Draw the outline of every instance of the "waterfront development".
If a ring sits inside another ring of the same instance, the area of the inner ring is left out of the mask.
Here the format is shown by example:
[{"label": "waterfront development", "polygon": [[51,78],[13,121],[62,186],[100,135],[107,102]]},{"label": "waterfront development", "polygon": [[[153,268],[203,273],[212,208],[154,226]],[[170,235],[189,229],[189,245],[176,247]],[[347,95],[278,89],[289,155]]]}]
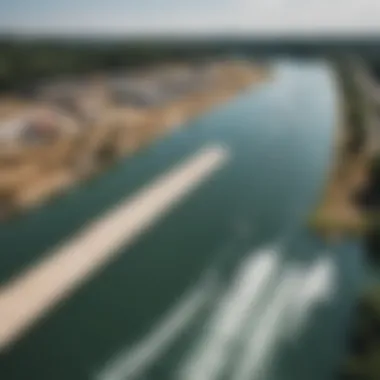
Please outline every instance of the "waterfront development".
[{"label": "waterfront development", "polygon": [[307,221],[317,205],[329,179],[339,113],[339,90],[334,72],[326,62],[281,61],[271,63],[271,80],[256,84],[229,102],[217,107],[129,157],[121,160],[102,174],[54,200],[2,225],[0,231],[2,250],[0,270],[0,377],[7,379],[94,379],[101,380],[134,379],[164,380],[281,379],[333,379],[345,350],[345,337],[349,327],[351,311],[361,286],[364,262],[360,244],[354,239],[324,241],[307,228]]},{"label": "waterfront development", "polygon": [[52,79],[46,83],[34,86],[28,99],[19,95],[0,98],[0,218],[6,219],[40,204],[104,170],[121,158],[132,155],[180,125],[199,116],[214,105],[225,101],[251,85],[264,79],[264,69],[249,61],[221,60],[199,64],[183,63],[164,64],[132,70],[79,76],[74,79]]}]

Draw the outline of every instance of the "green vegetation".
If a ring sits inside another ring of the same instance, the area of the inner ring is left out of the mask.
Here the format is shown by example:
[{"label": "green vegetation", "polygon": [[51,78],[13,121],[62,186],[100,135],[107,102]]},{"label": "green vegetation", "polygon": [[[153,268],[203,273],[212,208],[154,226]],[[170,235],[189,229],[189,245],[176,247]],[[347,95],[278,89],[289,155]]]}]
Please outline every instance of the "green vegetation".
[{"label": "green vegetation", "polygon": [[367,232],[365,241],[367,250],[371,259],[373,262],[380,263],[380,157],[375,157],[371,163],[369,170],[369,184],[361,196],[359,201],[367,215],[371,220],[371,224],[369,229]]},{"label": "green vegetation", "polygon": [[267,57],[296,55],[299,59],[308,59],[316,56],[320,57],[350,50],[359,50],[367,53],[371,51],[372,41],[349,41],[335,40],[331,38],[320,40],[267,39],[237,38],[185,38],[181,40],[174,38],[150,39],[97,38],[50,38],[38,36],[27,38],[9,34],[2,34],[0,38],[0,91],[6,91],[24,89],[28,90],[30,86],[41,79],[64,75],[73,75],[127,67],[138,67],[143,64],[152,64],[168,60],[191,60],[198,61],[210,57],[253,56],[256,61],[261,60],[266,63]]},{"label": "green vegetation", "polygon": [[[357,305],[353,327],[350,337],[348,358],[341,371],[339,379],[344,380],[380,380],[380,285],[370,285],[360,299]],[[367,186],[359,192],[355,200],[365,218],[365,228],[361,231],[369,258],[370,265],[377,267],[380,263],[380,156],[369,159],[367,164],[368,174]],[[352,133],[348,151],[354,154],[360,150],[361,144],[365,145],[366,126],[368,111],[365,95],[356,90],[354,86],[350,87],[352,80],[346,71],[344,79],[348,96],[348,104],[351,123],[349,131]]]},{"label": "green vegetation", "polygon": [[148,41],[128,42],[92,42],[70,41],[28,40],[12,39],[0,40],[0,91],[21,90],[28,90],[29,86],[43,79],[64,75],[89,74],[93,72],[140,66],[153,64],[170,60],[197,60],[207,56],[210,50],[180,45]]},{"label": "green vegetation", "polygon": [[347,59],[340,59],[336,61],[336,70],[344,99],[345,113],[345,119],[344,123],[347,130],[348,139],[345,154],[350,156],[360,153],[364,147],[366,142],[366,105],[363,96],[354,79],[354,69]]},{"label": "green vegetation", "polygon": [[353,329],[349,342],[349,355],[342,369],[339,380],[376,380],[380,379],[380,290],[379,286],[375,286],[367,291],[361,298],[357,305]]}]

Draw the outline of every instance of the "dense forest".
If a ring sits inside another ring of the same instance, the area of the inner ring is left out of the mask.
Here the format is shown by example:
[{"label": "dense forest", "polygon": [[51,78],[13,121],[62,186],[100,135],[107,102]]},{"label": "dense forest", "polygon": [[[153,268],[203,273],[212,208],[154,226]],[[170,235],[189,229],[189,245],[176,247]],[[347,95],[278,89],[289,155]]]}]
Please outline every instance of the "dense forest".
[{"label": "dense forest", "polygon": [[180,40],[166,39],[125,39],[87,38],[83,37],[75,39],[37,37],[33,38],[27,38],[18,36],[0,35],[0,92],[14,90],[26,89],[41,79],[70,74],[80,74],[113,69],[123,67],[134,67],[169,60],[200,60],[212,56],[251,55],[257,58],[280,55],[296,55],[300,57],[307,57],[317,55],[332,56],[350,51],[377,57],[378,47],[370,41],[343,41],[328,39],[318,41],[314,40],[277,40],[230,39],[226,38],[193,40],[189,39]]},{"label": "dense forest", "polygon": [[89,73],[99,70],[108,70],[123,67],[134,67],[144,64],[153,64],[158,61],[191,58],[193,51],[188,51],[165,45],[144,43],[134,44],[113,43],[109,44],[75,42],[71,43],[50,41],[0,41],[0,91],[7,91],[17,89],[26,89],[37,81],[41,79],[70,74],[78,74]]},{"label": "dense forest", "polygon": [[204,46],[189,43],[185,44],[173,43],[165,41],[126,41],[72,40],[46,40],[4,39],[0,39],[0,91],[24,90],[42,79],[65,75],[78,75],[121,68],[134,68],[169,61],[193,60],[198,61],[212,55],[213,57],[233,53],[231,49],[227,49],[216,44],[212,46]]}]

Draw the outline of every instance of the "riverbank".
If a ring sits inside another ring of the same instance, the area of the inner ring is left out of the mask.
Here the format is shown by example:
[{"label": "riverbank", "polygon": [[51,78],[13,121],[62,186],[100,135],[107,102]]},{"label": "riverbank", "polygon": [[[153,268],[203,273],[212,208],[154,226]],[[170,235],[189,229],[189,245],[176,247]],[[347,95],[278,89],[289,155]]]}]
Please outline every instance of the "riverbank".
[{"label": "riverbank", "polygon": [[336,125],[336,134],[330,176],[320,203],[311,217],[310,222],[311,227],[325,237],[334,237],[343,238],[349,236],[362,236],[370,228],[371,222],[370,218],[358,200],[359,194],[369,186],[369,172],[374,156],[372,148],[374,142],[368,130],[368,107],[363,99],[364,95],[355,80],[355,68],[345,63],[335,64],[338,87],[338,94],[341,99],[341,104]]},{"label": "riverbank", "polygon": [[[341,118],[336,126],[337,137],[334,149],[334,160],[328,183],[322,199],[310,221],[310,226],[324,238],[336,238],[344,240],[353,236],[361,240],[365,249],[365,261],[373,268],[377,268],[379,261],[379,190],[380,168],[379,153],[380,143],[377,130],[378,126],[376,106],[370,97],[374,96],[369,89],[370,77],[362,64],[348,61],[336,67],[342,104],[340,114]],[[378,333],[380,328],[380,288],[378,280],[371,281],[365,280],[357,297],[351,320],[350,332],[348,332],[346,352],[338,371],[338,380],[379,380],[380,338]]]},{"label": "riverbank", "polygon": [[[137,79],[128,79],[128,83],[123,86],[124,75],[118,74],[116,78],[98,79],[96,83],[97,99],[84,117],[74,116],[65,109],[66,114],[73,123],[72,133],[62,133],[43,141],[31,144],[29,141],[2,147],[0,155],[0,215],[5,219],[42,203],[82,181],[103,171],[110,165],[122,158],[132,155],[157,139],[205,112],[265,78],[265,69],[245,61],[226,61],[213,63],[203,68],[193,68],[185,65],[160,67],[150,71],[136,74]],[[49,102],[41,102],[23,108],[46,107]],[[88,90],[86,96],[86,107],[90,98]],[[92,88],[91,96],[96,91]],[[116,90],[113,83],[118,84]],[[52,97],[50,88],[49,96]]]}]

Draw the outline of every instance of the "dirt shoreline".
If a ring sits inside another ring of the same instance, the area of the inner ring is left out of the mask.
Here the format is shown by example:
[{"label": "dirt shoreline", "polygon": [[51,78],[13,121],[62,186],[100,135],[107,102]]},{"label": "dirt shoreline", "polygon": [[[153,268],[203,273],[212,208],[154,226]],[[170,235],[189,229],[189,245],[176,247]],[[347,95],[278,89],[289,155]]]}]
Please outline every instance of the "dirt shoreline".
[{"label": "dirt shoreline", "polygon": [[[353,150],[350,146],[352,139],[355,139],[354,132],[358,125],[353,125],[353,121],[349,119],[352,111],[350,102],[341,82],[343,81],[338,78],[340,102],[339,118],[336,124],[335,142],[333,148],[333,160],[329,178],[320,202],[311,216],[309,223],[311,228],[322,236],[329,239],[342,238],[350,236],[361,236],[368,228],[368,217],[357,201],[357,194],[368,185],[368,172],[372,158],[370,147],[371,142],[368,134],[366,134],[365,141],[358,151]],[[361,125],[359,128],[365,128]]]},{"label": "dirt shoreline", "polygon": [[256,83],[263,81],[267,74],[264,69],[251,63],[239,62],[223,62],[218,64],[216,74],[211,86],[201,91],[191,92],[185,96],[181,96],[163,105],[141,108],[130,106],[118,106],[114,104],[108,104],[101,113],[101,117],[92,124],[83,128],[81,133],[62,137],[48,144],[33,146],[21,146],[0,152],[0,218],[6,219],[43,203],[81,182],[102,172],[110,165],[125,157],[130,156],[174,129],[210,110],[214,106],[224,102]]}]

